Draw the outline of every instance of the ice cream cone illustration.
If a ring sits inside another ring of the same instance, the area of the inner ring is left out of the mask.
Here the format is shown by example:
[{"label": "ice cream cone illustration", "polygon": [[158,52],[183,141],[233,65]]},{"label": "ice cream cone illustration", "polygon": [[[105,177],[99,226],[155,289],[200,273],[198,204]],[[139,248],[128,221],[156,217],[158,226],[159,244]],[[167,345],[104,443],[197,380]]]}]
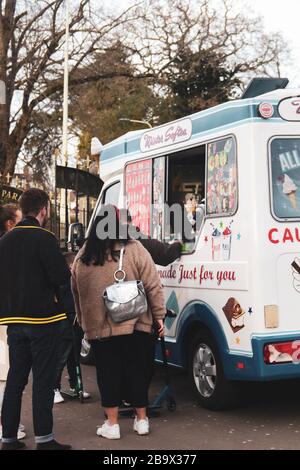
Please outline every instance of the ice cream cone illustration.
[{"label": "ice cream cone illustration", "polygon": [[233,332],[237,332],[245,326],[244,324],[245,316],[245,311],[241,306],[237,300],[235,298],[231,297],[232,298],[229,298],[226,304],[223,308],[223,311],[233,331]]},{"label": "ice cream cone illustration", "polygon": [[222,256],[224,261],[226,261],[230,260],[231,248],[232,233],[231,228],[233,221],[232,219],[230,223],[223,232],[222,235]]},{"label": "ice cream cone illustration", "polygon": [[293,191],[288,194],[288,195],[290,203],[294,210],[295,209],[297,208],[296,191]]},{"label": "ice cream cone illustration", "polygon": [[291,178],[286,174],[284,174],[283,187],[282,189],[284,194],[288,196],[291,205],[293,209],[297,209],[297,205],[296,192],[298,188],[297,187]]},{"label": "ice cream cone illustration", "polygon": [[216,227],[212,235],[212,257],[214,261],[218,261],[220,260],[221,248],[221,233]]},{"label": "ice cream cone illustration", "polygon": [[232,233],[229,227],[228,227],[223,231],[222,238],[222,252],[223,260],[227,261],[230,259],[231,247],[231,243]]}]

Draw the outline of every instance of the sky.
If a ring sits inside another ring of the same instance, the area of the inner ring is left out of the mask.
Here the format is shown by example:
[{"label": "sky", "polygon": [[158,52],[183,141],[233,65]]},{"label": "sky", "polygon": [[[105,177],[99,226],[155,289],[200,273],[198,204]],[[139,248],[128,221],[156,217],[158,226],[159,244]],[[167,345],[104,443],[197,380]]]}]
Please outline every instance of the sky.
[{"label": "sky", "polygon": [[[300,87],[300,35],[299,31],[300,27],[299,23],[300,13],[300,0],[284,0],[283,2],[279,0],[232,0],[234,4],[240,4],[241,9],[246,17],[250,7],[254,13],[263,17],[266,32],[271,33],[272,31],[281,32],[284,38],[289,44],[291,51],[291,65],[282,69],[282,75],[290,79],[289,87]],[[126,8],[131,2],[130,0],[102,0],[103,4],[111,7],[115,5]],[[91,0],[97,2],[100,0]],[[208,0],[213,2],[215,0]]]},{"label": "sky", "polygon": [[291,65],[285,68],[284,70],[286,77],[290,79],[289,87],[295,86],[300,86],[300,38],[299,29],[300,7],[300,0],[284,0],[284,2],[277,0],[238,0],[245,9],[250,5],[254,12],[263,16],[266,32],[279,31],[281,32],[285,40],[289,43],[291,50]]}]

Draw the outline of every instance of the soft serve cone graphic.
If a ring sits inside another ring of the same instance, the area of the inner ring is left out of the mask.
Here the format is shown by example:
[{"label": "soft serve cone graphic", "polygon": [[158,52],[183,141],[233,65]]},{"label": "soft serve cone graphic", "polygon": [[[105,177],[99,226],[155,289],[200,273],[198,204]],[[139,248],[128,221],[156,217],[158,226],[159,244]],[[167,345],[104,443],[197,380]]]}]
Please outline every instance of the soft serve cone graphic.
[{"label": "soft serve cone graphic", "polygon": [[297,209],[297,205],[296,192],[298,188],[297,187],[291,178],[286,174],[284,174],[283,187],[282,189],[284,194],[288,197],[291,205],[293,209]]},{"label": "soft serve cone graphic", "polygon": [[221,232],[216,228],[215,228],[212,234],[212,258],[214,261],[218,261],[220,260],[221,252]]}]

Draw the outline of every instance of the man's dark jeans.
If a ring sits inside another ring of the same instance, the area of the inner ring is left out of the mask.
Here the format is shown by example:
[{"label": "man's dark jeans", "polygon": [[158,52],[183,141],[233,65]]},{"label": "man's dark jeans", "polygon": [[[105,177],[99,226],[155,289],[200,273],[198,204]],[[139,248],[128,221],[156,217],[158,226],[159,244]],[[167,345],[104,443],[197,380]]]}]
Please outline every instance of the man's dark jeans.
[{"label": "man's dark jeans", "polygon": [[54,389],[61,338],[61,322],[44,325],[37,325],[17,324],[9,325],[7,330],[9,351],[10,368],[8,374],[1,414],[3,442],[11,442],[17,439],[17,433],[20,419],[22,394],[27,383],[30,371],[32,368],[33,383],[32,398],[34,431],[36,438],[36,442],[46,442],[52,440],[53,417],[52,413],[54,394]]}]

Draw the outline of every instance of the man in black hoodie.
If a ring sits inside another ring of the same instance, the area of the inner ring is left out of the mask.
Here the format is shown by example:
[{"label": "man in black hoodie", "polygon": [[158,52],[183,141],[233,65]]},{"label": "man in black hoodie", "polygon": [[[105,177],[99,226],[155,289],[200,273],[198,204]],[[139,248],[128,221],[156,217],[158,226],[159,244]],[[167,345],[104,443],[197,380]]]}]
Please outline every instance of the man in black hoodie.
[{"label": "man in black hoodie", "polygon": [[1,415],[2,423],[2,450],[15,450],[23,448],[25,444],[17,440],[17,434],[21,409],[22,394],[28,380],[31,369],[33,378],[33,421],[37,450],[69,450],[71,446],[59,444],[54,440],[52,411],[53,405],[53,391],[58,359],[61,321],[67,317],[57,300],[56,293],[59,287],[69,282],[70,272],[54,235],[44,228],[48,220],[49,200],[47,193],[38,189],[30,189],[21,195],[20,206],[24,218],[15,228],[0,239],[0,325],[7,325],[10,364]]}]

